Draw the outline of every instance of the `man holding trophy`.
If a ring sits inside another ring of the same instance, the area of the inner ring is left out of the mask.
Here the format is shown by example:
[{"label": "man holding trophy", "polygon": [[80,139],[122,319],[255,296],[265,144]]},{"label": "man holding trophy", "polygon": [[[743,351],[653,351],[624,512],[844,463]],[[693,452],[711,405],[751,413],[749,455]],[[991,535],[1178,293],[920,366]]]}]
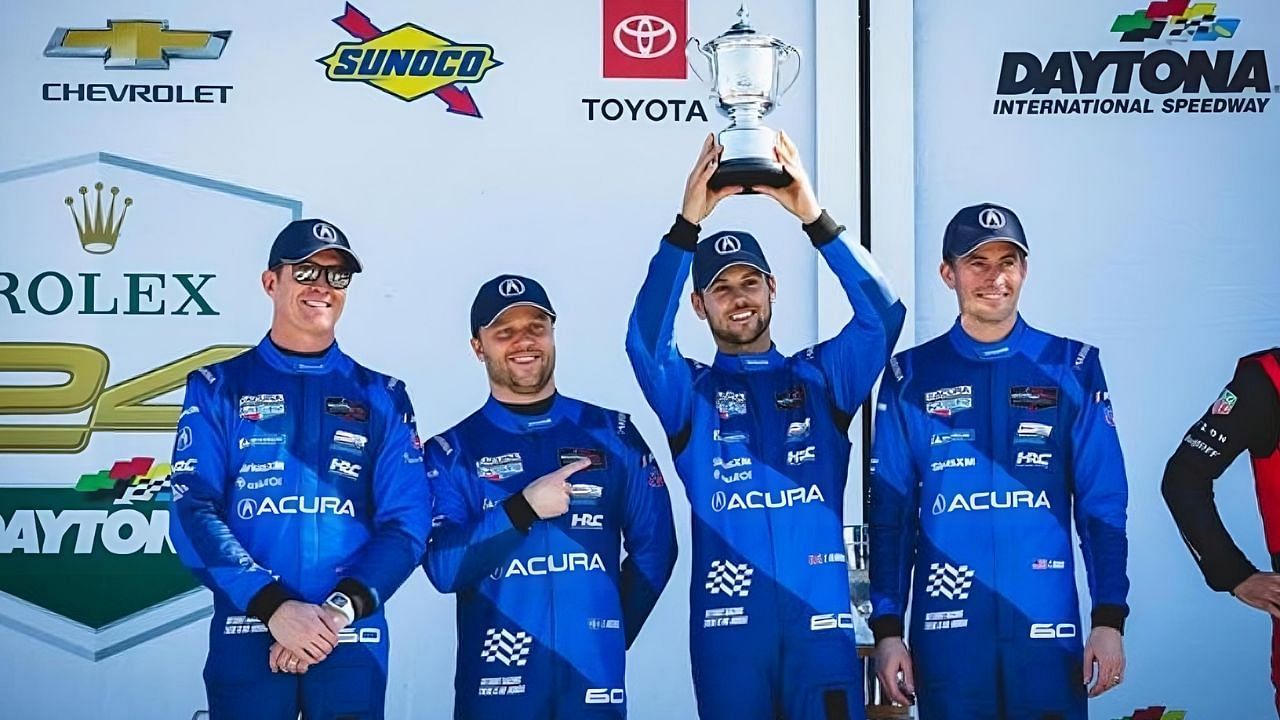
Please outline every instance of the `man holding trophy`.
[{"label": "man holding trophy", "polygon": [[[777,133],[766,157],[739,157],[728,178],[721,173],[730,149],[708,135],[686,184],[682,208],[653,258],[629,322],[626,349],[642,390],[661,421],[692,509],[691,657],[699,714],[704,720],[843,720],[865,716],[861,669],[857,658],[842,530],[842,511],[850,449],[847,427],[870,391],[899,335],[906,312],[863,247],[845,241],[844,230],[820,206],[791,139]],[[758,242],[746,231],[719,232],[699,242],[700,224],[723,198],[746,190],[769,196],[800,220],[807,236],[840,280],[855,316],[834,338],[791,356],[783,356],[771,342],[770,321],[776,282]],[[674,320],[689,271],[693,273],[692,309],[709,326],[719,351],[710,367],[683,357],[674,340]],[[751,68],[766,67],[763,95],[771,97],[776,62],[727,66],[746,52],[740,44],[753,35],[742,21],[729,33],[735,47],[714,54],[719,86],[732,84],[739,99],[752,81]],[[757,49],[777,42],[756,36]],[[722,37],[707,45],[716,52]],[[731,107],[736,121],[745,114]]]}]

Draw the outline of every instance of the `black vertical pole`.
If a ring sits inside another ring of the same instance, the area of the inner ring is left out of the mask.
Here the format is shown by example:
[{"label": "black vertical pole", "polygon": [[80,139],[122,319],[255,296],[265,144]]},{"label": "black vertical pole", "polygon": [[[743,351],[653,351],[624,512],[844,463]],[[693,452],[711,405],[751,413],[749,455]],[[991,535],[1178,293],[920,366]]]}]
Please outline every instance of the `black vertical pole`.
[{"label": "black vertical pole", "polygon": [[[871,231],[871,73],[870,0],[858,0],[858,94],[859,200],[859,217],[862,244],[869,252],[872,248]],[[862,431],[863,523],[867,522],[869,510],[869,499],[872,428],[872,409],[873,399],[869,397],[862,405]]]}]

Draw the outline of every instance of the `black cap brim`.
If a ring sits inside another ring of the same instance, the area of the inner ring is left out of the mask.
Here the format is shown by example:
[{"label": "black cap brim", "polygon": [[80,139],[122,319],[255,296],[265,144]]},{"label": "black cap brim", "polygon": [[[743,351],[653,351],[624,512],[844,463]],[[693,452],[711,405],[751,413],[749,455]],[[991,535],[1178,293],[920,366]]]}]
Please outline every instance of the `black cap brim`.
[{"label": "black cap brim", "polygon": [[1023,254],[1029,256],[1029,249],[1023,241],[1012,237],[999,235],[993,235],[982,239],[977,242],[968,250],[964,254],[952,256],[956,258],[963,258],[970,255],[984,245],[996,242],[1007,242],[1016,246],[1023,252]]},{"label": "black cap brim", "polygon": [[304,262],[317,254],[326,250],[335,250],[345,255],[350,259],[354,266],[351,271],[358,273],[363,271],[362,263],[357,255],[351,249],[338,245],[326,245],[316,248],[306,255],[298,258],[282,258],[279,264],[294,264]]},{"label": "black cap brim", "polygon": [[699,289],[701,291],[713,284],[717,278],[727,270],[735,266],[742,265],[750,267],[768,277],[772,277],[772,272],[767,268],[767,264],[761,260],[755,259],[741,259],[728,263],[716,271]]},{"label": "black cap brim", "polygon": [[522,301],[512,303],[503,308],[497,313],[486,323],[480,326],[482,328],[487,328],[494,324],[505,312],[518,307],[532,307],[542,311],[554,322],[556,318],[556,313],[549,308],[541,304],[530,301]]}]

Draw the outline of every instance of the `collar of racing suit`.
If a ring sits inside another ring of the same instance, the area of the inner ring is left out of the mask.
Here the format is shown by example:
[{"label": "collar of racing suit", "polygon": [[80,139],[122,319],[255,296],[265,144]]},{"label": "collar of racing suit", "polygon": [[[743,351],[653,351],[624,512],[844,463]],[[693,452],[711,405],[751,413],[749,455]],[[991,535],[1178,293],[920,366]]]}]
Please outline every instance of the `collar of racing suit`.
[{"label": "collar of racing suit", "polygon": [[517,433],[537,432],[553,428],[563,420],[577,421],[579,405],[574,401],[557,393],[553,396],[554,401],[545,413],[532,415],[519,413],[505,407],[491,395],[481,410],[482,414],[499,428]]},{"label": "collar of racing suit", "polygon": [[323,354],[317,356],[299,355],[283,352],[266,336],[255,349],[268,365],[281,371],[305,374],[322,374],[335,371],[345,371],[351,368],[351,360],[340,350],[335,340]]},{"label": "collar of racing suit", "polygon": [[966,358],[982,361],[990,361],[1003,359],[1025,349],[1023,345],[1028,338],[1027,326],[1019,312],[1013,328],[1007,336],[999,341],[987,343],[976,341],[964,331],[958,317],[949,332],[948,336],[956,350]]},{"label": "collar of racing suit", "polygon": [[776,348],[777,347],[771,344],[770,349],[762,353],[729,354],[721,352],[717,352],[713,363],[715,368],[732,373],[739,373],[769,370],[782,366],[786,359]]}]

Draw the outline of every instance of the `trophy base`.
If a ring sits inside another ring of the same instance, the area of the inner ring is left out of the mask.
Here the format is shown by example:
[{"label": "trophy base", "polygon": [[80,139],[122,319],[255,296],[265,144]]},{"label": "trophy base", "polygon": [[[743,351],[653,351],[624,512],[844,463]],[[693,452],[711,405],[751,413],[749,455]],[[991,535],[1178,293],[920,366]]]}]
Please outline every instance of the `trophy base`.
[{"label": "trophy base", "polygon": [[779,163],[762,158],[738,158],[723,161],[708,182],[708,186],[715,191],[725,187],[739,185],[744,188],[741,194],[755,194],[751,186],[787,187],[793,181],[792,177]]}]

